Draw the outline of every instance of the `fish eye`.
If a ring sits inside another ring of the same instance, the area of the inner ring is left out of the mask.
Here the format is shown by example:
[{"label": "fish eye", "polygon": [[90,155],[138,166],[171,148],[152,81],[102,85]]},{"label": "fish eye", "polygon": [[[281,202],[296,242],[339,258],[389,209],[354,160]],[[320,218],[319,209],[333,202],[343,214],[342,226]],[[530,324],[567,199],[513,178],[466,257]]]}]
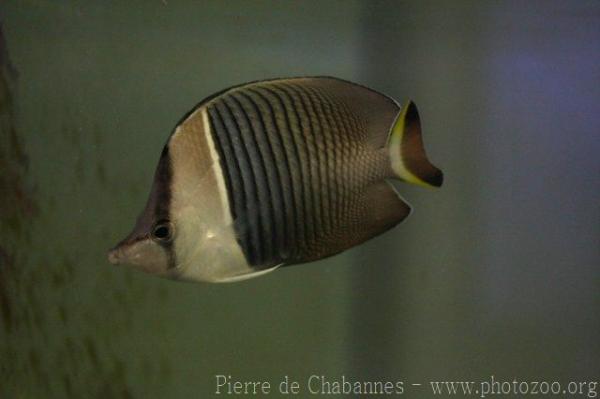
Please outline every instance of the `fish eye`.
[{"label": "fish eye", "polygon": [[172,236],[173,229],[171,223],[168,221],[165,220],[157,222],[152,231],[152,238],[158,241],[167,242],[171,240]]}]

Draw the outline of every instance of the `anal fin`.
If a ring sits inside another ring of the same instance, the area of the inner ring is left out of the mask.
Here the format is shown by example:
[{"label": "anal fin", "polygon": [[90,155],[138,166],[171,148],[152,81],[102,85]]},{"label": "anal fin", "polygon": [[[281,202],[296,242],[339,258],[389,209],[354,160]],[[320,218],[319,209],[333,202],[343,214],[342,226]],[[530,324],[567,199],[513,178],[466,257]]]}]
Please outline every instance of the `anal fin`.
[{"label": "anal fin", "polygon": [[399,223],[409,216],[412,210],[411,206],[406,202],[389,182],[385,181],[381,181],[369,187],[363,196],[363,214],[361,224],[363,227],[366,238],[365,240],[385,232]]},{"label": "anal fin", "polygon": [[389,182],[382,180],[367,187],[352,206],[350,211],[339,226],[328,234],[311,243],[308,250],[298,257],[287,262],[286,265],[301,263],[317,260],[334,255],[362,243],[391,229],[407,217],[411,212],[411,207],[396,191]]}]

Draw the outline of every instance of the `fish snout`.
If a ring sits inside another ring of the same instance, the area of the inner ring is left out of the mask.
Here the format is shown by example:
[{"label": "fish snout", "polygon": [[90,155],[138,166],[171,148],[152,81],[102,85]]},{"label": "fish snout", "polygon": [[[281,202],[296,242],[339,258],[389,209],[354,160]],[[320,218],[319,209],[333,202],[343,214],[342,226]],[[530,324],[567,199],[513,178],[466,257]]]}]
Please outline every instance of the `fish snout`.
[{"label": "fish snout", "polygon": [[108,260],[111,264],[116,265],[121,263],[122,261],[122,251],[118,247],[111,249],[108,253]]}]

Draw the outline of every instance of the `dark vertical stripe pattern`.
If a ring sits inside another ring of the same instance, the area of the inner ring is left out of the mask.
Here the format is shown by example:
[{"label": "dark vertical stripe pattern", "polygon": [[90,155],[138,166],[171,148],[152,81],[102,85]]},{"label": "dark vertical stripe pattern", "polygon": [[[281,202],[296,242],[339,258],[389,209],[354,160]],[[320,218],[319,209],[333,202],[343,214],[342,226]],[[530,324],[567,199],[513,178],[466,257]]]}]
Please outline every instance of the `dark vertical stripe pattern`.
[{"label": "dark vertical stripe pattern", "polygon": [[348,172],[342,155],[351,155],[346,143],[339,143],[347,127],[338,105],[319,90],[290,82],[281,81],[266,85],[256,84],[229,91],[213,99],[207,106],[211,130],[222,168],[238,241],[250,265],[260,269],[283,263],[291,263],[303,257],[313,243],[336,228],[344,212],[343,198],[347,190],[343,181]]}]

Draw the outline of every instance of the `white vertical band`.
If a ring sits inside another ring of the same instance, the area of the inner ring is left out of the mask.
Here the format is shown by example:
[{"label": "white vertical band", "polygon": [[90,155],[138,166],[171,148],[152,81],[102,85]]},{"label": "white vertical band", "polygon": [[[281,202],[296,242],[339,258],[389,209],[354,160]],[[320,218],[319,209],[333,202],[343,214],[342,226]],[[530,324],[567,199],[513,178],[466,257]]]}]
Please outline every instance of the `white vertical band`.
[{"label": "white vertical band", "polygon": [[213,139],[207,112],[205,107],[201,108],[203,125],[206,142],[209,148],[213,165],[212,169],[214,172],[219,192],[220,199],[222,207],[224,224],[229,225],[232,221],[231,213],[229,207],[229,203],[227,189],[225,183],[219,156],[216,150]]}]

